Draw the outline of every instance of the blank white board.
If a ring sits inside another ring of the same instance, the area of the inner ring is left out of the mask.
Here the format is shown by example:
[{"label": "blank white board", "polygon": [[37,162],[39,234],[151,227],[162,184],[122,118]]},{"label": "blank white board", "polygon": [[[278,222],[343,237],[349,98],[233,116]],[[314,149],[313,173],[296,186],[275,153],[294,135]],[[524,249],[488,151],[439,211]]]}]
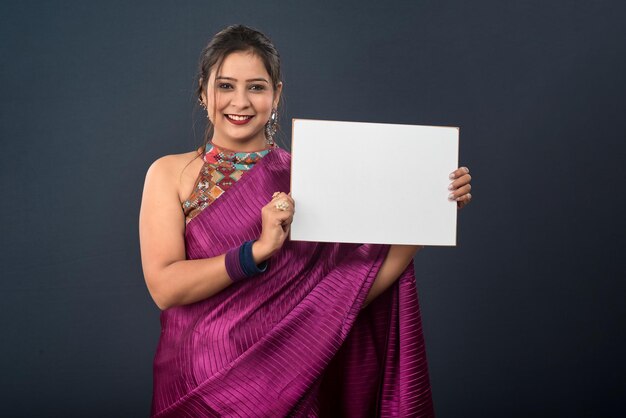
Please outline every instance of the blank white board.
[{"label": "blank white board", "polygon": [[458,152],[459,128],[415,125],[298,119],[293,119],[291,159],[291,194],[297,206],[291,227],[290,239],[296,241],[367,243],[456,246],[457,203],[448,199],[449,174],[458,168]]}]

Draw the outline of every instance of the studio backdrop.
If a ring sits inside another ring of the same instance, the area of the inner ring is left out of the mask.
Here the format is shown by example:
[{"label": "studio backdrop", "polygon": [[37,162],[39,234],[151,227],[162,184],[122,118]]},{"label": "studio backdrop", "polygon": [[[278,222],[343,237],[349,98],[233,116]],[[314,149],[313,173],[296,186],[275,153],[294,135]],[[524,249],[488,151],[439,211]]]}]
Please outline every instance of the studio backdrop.
[{"label": "studio backdrop", "polygon": [[[268,34],[280,51],[284,76],[284,103],[278,144],[289,151],[292,118],[451,126],[460,126],[459,164],[471,168],[473,203],[458,212],[457,247],[426,247],[414,259],[435,409],[439,417],[615,417],[624,408],[626,366],[626,288],[622,258],[624,235],[623,159],[625,134],[626,60],[625,6],[621,1],[541,1],[293,1],[35,1],[5,2],[0,7],[0,175],[2,230],[0,236],[0,388],[3,417],[147,417],[152,393],[152,363],[160,330],[159,313],[144,283],[139,250],[138,220],[144,177],[151,162],[164,155],[194,151],[202,142],[202,114],[194,96],[196,66],[201,50],[212,36],[227,25],[243,22]],[[412,163],[411,155],[397,155],[380,137],[380,164],[372,171],[396,183],[395,165]]]}]

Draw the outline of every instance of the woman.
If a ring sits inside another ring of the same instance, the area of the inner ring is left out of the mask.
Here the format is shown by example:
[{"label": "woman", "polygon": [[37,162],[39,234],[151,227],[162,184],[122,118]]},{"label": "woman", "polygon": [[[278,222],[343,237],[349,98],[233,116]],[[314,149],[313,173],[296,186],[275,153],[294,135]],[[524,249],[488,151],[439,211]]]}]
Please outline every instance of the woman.
[{"label": "woman", "polygon": [[[201,416],[433,416],[432,403],[412,259],[419,246],[401,245],[318,243],[286,240],[296,207],[289,193],[290,155],[272,141],[282,89],[279,54],[264,34],[239,24],[220,31],[201,54],[197,96],[208,115],[205,143],[198,151],[158,158],[147,171],[140,216],[140,236],[143,270],[149,292],[161,311],[162,330],[154,362],[154,389],[151,415],[156,417]],[[471,200],[468,169],[457,169],[451,176],[451,196],[460,208]]]}]

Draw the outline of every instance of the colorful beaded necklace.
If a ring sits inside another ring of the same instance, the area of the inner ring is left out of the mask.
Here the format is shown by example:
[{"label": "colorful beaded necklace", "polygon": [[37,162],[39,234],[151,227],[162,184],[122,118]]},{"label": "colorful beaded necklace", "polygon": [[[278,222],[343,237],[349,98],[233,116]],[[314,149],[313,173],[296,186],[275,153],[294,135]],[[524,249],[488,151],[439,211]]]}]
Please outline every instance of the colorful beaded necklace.
[{"label": "colorful beaded necklace", "polygon": [[246,171],[251,169],[257,161],[271,151],[276,145],[274,144],[267,146],[270,147],[263,150],[250,152],[238,152],[217,146],[210,141],[206,144],[204,158],[207,163],[219,166],[231,166],[233,170],[239,170]]},{"label": "colorful beaded necklace", "polygon": [[277,144],[271,144],[264,150],[249,152],[237,152],[217,146],[211,142],[207,142],[203,158],[205,162],[196,180],[193,192],[183,204],[183,208],[187,223],[217,199],[258,162],[263,157],[276,148]]}]

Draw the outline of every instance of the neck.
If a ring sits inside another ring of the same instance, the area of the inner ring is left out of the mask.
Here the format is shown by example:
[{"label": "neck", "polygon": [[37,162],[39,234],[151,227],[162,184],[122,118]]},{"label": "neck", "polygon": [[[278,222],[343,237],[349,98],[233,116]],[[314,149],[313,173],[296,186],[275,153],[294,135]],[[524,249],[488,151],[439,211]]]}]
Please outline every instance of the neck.
[{"label": "neck", "polygon": [[265,149],[269,147],[264,136],[257,138],[239,141],[226,139],[225,138],[214,135],[211,140],[211,141],[215,146],[219,147],[236,152],[252,152],[261,150]]}]

